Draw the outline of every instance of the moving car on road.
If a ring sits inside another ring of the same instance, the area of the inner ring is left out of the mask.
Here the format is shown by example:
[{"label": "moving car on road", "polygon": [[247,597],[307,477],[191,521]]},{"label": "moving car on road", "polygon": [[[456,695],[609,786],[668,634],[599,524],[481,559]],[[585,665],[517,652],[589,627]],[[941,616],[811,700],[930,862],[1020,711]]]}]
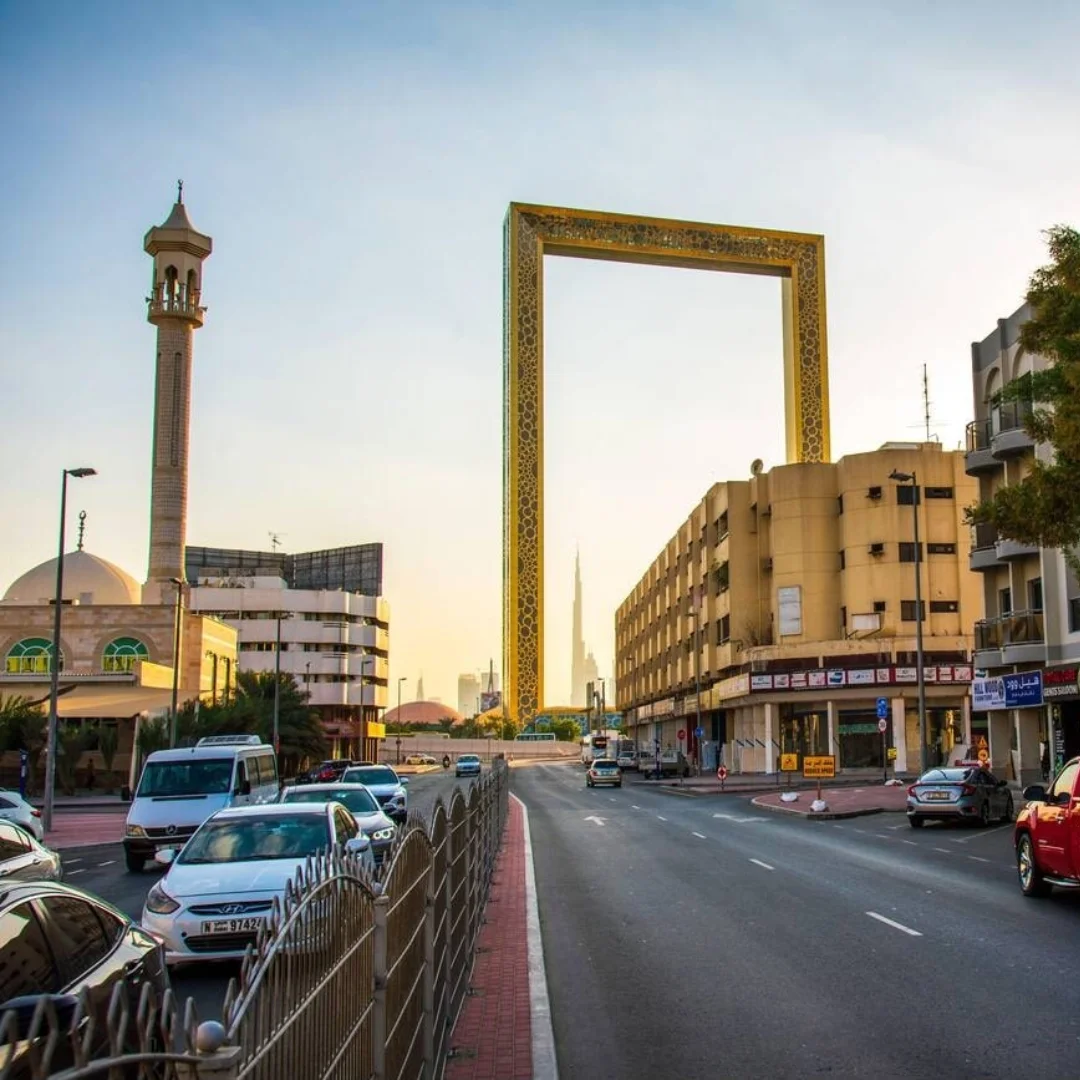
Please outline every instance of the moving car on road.
[{"label": "moving car on road", "polygon": [[156,858],[170,867],[166,875],[153,886],[147,896],[141,921],[145,928],[165,940],[167,963],[241,957],[270,915],[275,897],[282,900],[287,884],[309,857],[333,850],[370,857],[370,844],[347,809],[337,802],[290,803],[221,810],[204,823],[176,857],[166,848]]},{"label": "moving car on road", "polygon": [[1018,815],[1014,831],[1014,841],[1021,892],[1030,897],[1048,896],[1054,885],[1071,888],[1080,888],[1080,757],[1067,762],[1047,790],[1043,785],[1033,785],[1024,790],[1025,805]]},{"label": "moving car on road", "polygon": [[[47,848],[34,837],[13,822],[1,821],[0,826],[0,887],[14,881],[60,881],[62,876],[61,860],[59,854]],[[0,941],[0,957],[3,957],[3,945]],[[2,971],[2,960],[0,960],[0,971]]]},{"label": "moving car on road", "polygon": [[455,764],[455,777],[459,778],[470,776],[477,777],[481,775],[482,769],[481,759],[475,754],[464,754],[459,756]]},{"label": "moving car on road", "polygon": [[[71,1022],[82,990],[87,990],[93,1018],[92,1044],[87,1048],[93,1058],[108,1056],[109,1030],[107,1015],[114,986],[123,978],[129,990],[128,1009],[134,1018],[144,983],[155,989],[159,1005],[169,985],[163,945],[112,905],[79,889],[55,883],[18,883],[0,890],[0,1014],[14,1013],[16,1041],[4,1046],[4,1029],[0,1028],[0,1061],[9,1065],[11,1078],[33,1076],[32,1054],[41,1051],[26,1040],[35,1010],[42,998],[50,998],[62,1030]],[[70,1044],[61,1038],[54,1053],[50,1075],[75,1065]],[[137,1053],[139,1046],[134,1022],[127,1025],[122,1050]]]},{"label": "moving car on road", "polygon": [[379,864],[392,846],[396,832],[395,824],[381,809],[376,799],[367,788],[360,784],[335,783],[285,787],[279,801],[290,804],[329,802],[337,802],[346,807],[370,842],[375,863]]},{"label": "moving car on road", "polygon": [[409,754],[405,760],[405,764],[412,765],[438,765],[437,758],[429,754]]},{"label": "moving car on road", "polygon": [[258,735],[208,737],[199,740],[195,747],[158,751],[148,757],[127,817],[124,842],[125,861],[129,872],[141,872],[145,862],[163,848],[178,850],[211,814],[226,807],[272,803],[278,798],[279,788],[275,755],[271,746],[263,743]]},{"label": "moving car on road", "polygon": [[941,767],[930,769],[908,788],[907,813],[909,824],[913,827],[921,827],[927,820],[968,820],[987,825],[993,820],[1012,821],[1014,809],[1013,798],[1005,780],[999,780],[987,769],[974,766],[959,767]]},{"label": "moving car on road", "polygon": [[11,821],[40,841],[44,840],[44,829],[41,819],[41,812],[24,799],[18,792],[7,790],[0,790],[0,819]]},{"label": "moving car on road", "polygon": [[597,759],[593,761],[586,774],[586,787],[594,787],[609,784],[616,787],[622,787],[622,775],[618,763],[615,759]]},{"label": "moving car on road", "polygon": [[393,769],[383,764],[349,768],[340,779],[345,783],[358,783],[367,787],[387,815],[396,822],[403,822],[407,816],[407,792],[408,778],[400,778]]}]

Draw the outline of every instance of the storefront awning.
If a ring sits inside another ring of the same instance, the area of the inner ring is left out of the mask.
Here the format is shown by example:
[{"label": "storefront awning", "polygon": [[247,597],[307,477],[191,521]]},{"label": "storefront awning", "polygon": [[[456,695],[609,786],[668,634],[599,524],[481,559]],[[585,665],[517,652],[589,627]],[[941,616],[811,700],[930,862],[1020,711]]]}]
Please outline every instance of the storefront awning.
[{"label": "storefront awning", "polygon": [[[144,712],[151,713],[171,709],[172,689],[160,689],[116,684],[60,685],[57,705],[59,719],[116,719],[129,718]],[[5,695],[16,695],[40,702],[47,708],[50,690],[48,683],[22,683],[17,685],[5,685],[0,690]],[[195,692],[181,690],[177,698],[180,706],[197,696]]]}]

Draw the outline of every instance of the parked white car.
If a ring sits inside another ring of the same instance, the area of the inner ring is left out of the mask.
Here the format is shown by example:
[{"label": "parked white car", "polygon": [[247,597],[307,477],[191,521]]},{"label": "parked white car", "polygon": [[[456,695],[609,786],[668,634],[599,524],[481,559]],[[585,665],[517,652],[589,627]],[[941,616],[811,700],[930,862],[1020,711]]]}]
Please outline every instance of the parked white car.
[{"label": "parked white car", "polygon": [[28,832],[39,841],[44,840],[44,829],[41,819],[41,812],[24,799],[18,792],[9,790],[0,790],[0,819],[13,822]]},{"label": "parked white car", "polygon": [[208,818],[177,855],[165,848],[154,857],[170,869],[148,892],[141,920],[142,927],[165,940],[167,963],[240,958],[271,913],[274,898],[283,899],[286,886],[308,858],[333,849],[359,855],[372,867],[370,844],[347,809],[337,802],[287,803],[221,810]]}]

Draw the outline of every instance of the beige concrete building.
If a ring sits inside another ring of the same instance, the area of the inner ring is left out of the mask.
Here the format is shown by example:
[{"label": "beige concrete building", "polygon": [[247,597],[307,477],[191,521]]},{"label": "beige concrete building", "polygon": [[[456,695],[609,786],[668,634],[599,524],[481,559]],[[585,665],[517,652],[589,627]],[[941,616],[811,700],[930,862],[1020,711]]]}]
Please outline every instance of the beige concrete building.
[{"label": "beige concrete building", "polygon": [[[1025,784],[1041,779],[1044,749],[1051,748],[1055,764],[1080,753],[1080,582],[1069,572],[1060,551],[1025,545],[997,535],[992,524],[974,527],[970,564],[980,579],[986,616],[975,625],[975,664],[982,674],[974,687],[975,726],[989,741],[995,768]],[[1019,344],[1020,328],[1031,316],[1027,304],[999,323],[994,332],[972,346],[972,373],[975,416],[967,431],[966,472],[977,479],[979,496],[984,499],[1028,475],[1036,459],[1050,461],[1051,447],[1036,446],[1024,426],[1033,406],[1024,402],[999,402],[1001,388],[1026,374],[1046,368],[1046,358],[1026,353]]]},{"label": "beige concrete building", "polygon": [[[893,748],[898,773],[919,769],[915,620],[915,570],[921,570],[929,761],[934,762],[970,738],[971,628],[983,611],[979,580],[968,568],[969,532],[963,523],[964,508],[976,500],[977,487],[964,470],[964,455],[930,443],[892,443],[870,453],[849,455],[836,463],[784,465],[712,486],[620,606],[616,614],[617,702],[632,736],[642,745],[678,746],[682,730],[687,751],[709,769],[722,757],[728,766],[744,772],[772,772],[780,752],[836,755],[838,769],[880,768],[884,759],[876,709],[878,697],[887,699],[886,745]],[[914,506],[912,484],[891,481],[892,472],[915,474],[920,497]],[[922,561],[916,562],[913,515],[918,512]]]}]

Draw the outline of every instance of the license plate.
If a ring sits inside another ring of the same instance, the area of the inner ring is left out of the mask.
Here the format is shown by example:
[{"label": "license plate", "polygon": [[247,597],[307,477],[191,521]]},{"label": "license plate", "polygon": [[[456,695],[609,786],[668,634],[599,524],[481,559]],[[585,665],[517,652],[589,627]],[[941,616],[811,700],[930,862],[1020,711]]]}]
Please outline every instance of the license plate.
[{"label": "license plate", "polygon": [[924,798],[929,801],[948,801],[950,797],[949,793],[944,791],[931,791],[924,793]]},{"label": "license plate", "polygon": [[256,917],[241,918],[207,921],[203,921],[201,925],[201,933],[206,934],[232,934],[246,932],[256,932],[262,927],[264,919]]}]

